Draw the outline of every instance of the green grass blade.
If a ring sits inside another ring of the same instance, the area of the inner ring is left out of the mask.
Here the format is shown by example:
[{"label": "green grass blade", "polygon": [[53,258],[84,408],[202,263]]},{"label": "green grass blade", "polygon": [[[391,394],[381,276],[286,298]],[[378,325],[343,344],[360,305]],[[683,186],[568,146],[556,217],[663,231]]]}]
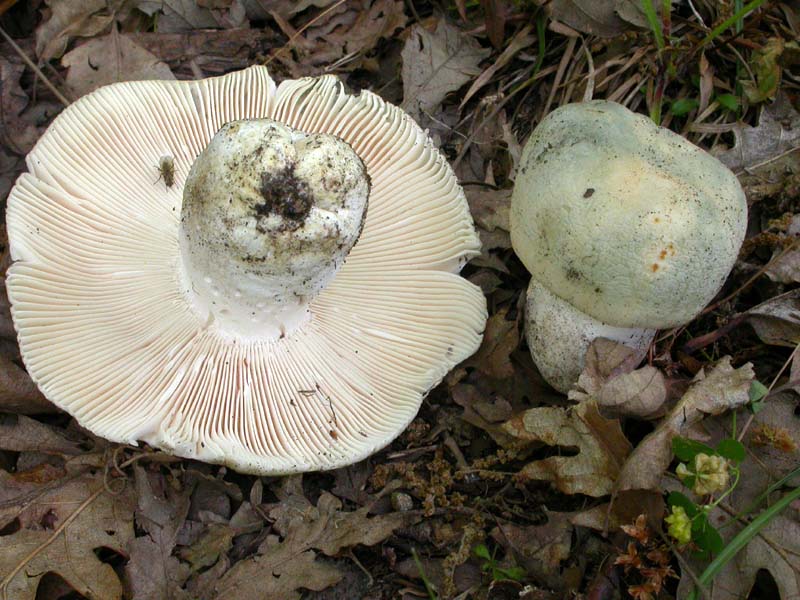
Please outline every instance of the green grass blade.
[{"label": "green grass blade", "polygon": [[[800,498],[800,487],[796,487],[777,502],[762,513],[736,535],[707,567],[699,577],[697,583],[702,586],[709,584],[713,579],[736,554],[764,527],[774,518],[795,500]],[[698,600],[699,591],[695,588],[689,596],[687,600]]]},{"label": "green grass blade", "polygon": [[[743,23],[743,20],[746,15],[764,4],[765,0],[753,0],[734,13],[733,15],[723,21],[712,30],[701,43],[700,46],[705,46],[710,43],[730,27],[738,23]],[[642,0],[649,3],[650,0]]]},{"label": "green grass blade", "polygon": [[658,17],[657,12],[653,5],[652,0],[642,0],[642,7],[649,25],[653,32],[658,50],[660,51],[664,49],[665,45],[661,23]]}]

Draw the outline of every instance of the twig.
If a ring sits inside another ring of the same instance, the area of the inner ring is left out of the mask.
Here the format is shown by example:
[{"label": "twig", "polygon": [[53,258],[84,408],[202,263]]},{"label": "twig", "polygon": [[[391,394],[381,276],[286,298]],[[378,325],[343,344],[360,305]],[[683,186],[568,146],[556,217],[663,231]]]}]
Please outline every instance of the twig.
[{"label": "twig", "polygon": [[293,45],[296,39],[315,23],[329,13],[343,4],[346,0],[338,0],[338,1],[312,19],[293,34],[284,46],[279,49],[264,62],[264,66],[267,66],[285,50]]},{"label": "twig", "polygon": [[7,590],[8,586],[19,571],[38,554],[53,542],[80,514],[83,510],[87,507],[99,496],[105,491],[105,487],[101,486],[87,498],[58,528],[56,528],[51,536],[22,559],[17,565],[0,583],[0,590],[2,590],[3,600],[8,600]]},{"label": "twig", "polygon": [[29,68],[31,68],[34,72],[51,91],[56,97],[66,108],[71,102],[67,97],[58,90],[39,68],[25,53],[5,31],[1,26],[0,28],[0,33],[3,37],[12,47]]}]

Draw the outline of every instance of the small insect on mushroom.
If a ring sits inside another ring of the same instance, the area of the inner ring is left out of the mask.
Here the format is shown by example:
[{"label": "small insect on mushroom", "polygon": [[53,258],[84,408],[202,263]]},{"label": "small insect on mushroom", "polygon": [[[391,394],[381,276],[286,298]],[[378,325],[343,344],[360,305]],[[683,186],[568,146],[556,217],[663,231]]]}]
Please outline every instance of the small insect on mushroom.
[{"label": "small insect on mushroom", "polygon": [[158,166],[159,176],[155,183],[163,179],[164,182],[167,188],[171,188],[174,183],[174,158],[170,155],[165,155],[160,157]]}]

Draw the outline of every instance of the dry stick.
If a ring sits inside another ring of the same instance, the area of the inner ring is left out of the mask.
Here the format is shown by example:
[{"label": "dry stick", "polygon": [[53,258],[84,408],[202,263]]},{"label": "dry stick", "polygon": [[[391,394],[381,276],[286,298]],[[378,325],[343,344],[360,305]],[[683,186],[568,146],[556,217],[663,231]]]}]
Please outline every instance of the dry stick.
[{"label": "dry stick", "polygon": [[52,92],[56,97],[65,107],[69,105],[72,102],[58,90],[39,68],[25,53],[5,31],[1,26],[0,29],[0,33],[3,37],[12,47],[29,68],[31,68],[34,72]]},{"label": "dry stick", "polygon": [[742,285],[727,296],[704,309],[700,314],[704,315],[714,310],[721,305],[732,299],[741,293],[745,289],[751,285],[774,263],[778,261],[791,251],[797,248],[798,244],[800,244],[800,240],[797,240],[785,248],[762,267],[750,278]]},{"label": "dry stick", "polygon": [[[767,397],[776,384],[779,378],[789,365],[800,348],[800,343],[797,344],[792,352],[772,381],[764,397],[767,398]],[[737,441],[741,441],[748,430],[754,419],[755,413],[749,414],[749,416],[740,433],[737,437]]]},{"label": "dry stick", "polygon": [[568,40],[567,46],[561,59],[558,66],[551,90],[544,108],[541,114],[543,116],[548,114],[558,88],[560,84],[573,53],[577,41],[577,37],[573,37]]},{"label": "dry stick", "polygon": [[38,554],[53,542],[66,528],[73,521],[78,517],[83,510],[87,507],[101,494],[105,491],[102,485],[97,490],[88,497],[59,527],[55,529],[51,536],[26,556],[17,565],[0,583],[0,589],[2,590],[3,600],[8,600],[7,591],[8,586],[19,571]]},{"label": "dry stick", "polygon": [[583,102],[591,101],[593,97],[595,84],[595,69],[592,55],[585,40],[582,40],[582,48],[585,54],[587,62],[586,89],[584,90]]},{"label": "dry stick", "polygon": [[273,54],[264,62],[264,66],[269,65],[282,52],[293,45],[295,40],[311,26],[330,12],[337,8],[345,2],[345,0],[339,0],[334,4],[332,5],[299,29],[292,35],[285,45]]}]

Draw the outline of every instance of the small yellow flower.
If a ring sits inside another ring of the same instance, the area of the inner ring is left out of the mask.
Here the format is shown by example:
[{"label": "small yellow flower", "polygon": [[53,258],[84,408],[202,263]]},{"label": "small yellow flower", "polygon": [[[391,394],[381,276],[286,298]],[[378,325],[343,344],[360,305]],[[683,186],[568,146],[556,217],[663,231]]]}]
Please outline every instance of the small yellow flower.
[{"label": "small yellow flower", "polygon": [[682,481],[689,476],[695,474],[690,470],[685,463],[680,463],[676,469],[676,473],[679,479]]},{"label": "small yellow flower", "polygon": [[725,490],[728,486],[729,478],[728,465],[727,461],[723,457],[715,455],[710,456],[703,453],[698,453],[695,457],[695,472],[696,478],[693,490],[697,495],[702,496]]},{"label": "small yellow flower", "polygon": [[681,545],[687,544],[691,539],[691,522],[684,508],[679,506],[671,506],[671,514],[665,518],[665,522],[669,525],[668,529],[668,533]]}]

